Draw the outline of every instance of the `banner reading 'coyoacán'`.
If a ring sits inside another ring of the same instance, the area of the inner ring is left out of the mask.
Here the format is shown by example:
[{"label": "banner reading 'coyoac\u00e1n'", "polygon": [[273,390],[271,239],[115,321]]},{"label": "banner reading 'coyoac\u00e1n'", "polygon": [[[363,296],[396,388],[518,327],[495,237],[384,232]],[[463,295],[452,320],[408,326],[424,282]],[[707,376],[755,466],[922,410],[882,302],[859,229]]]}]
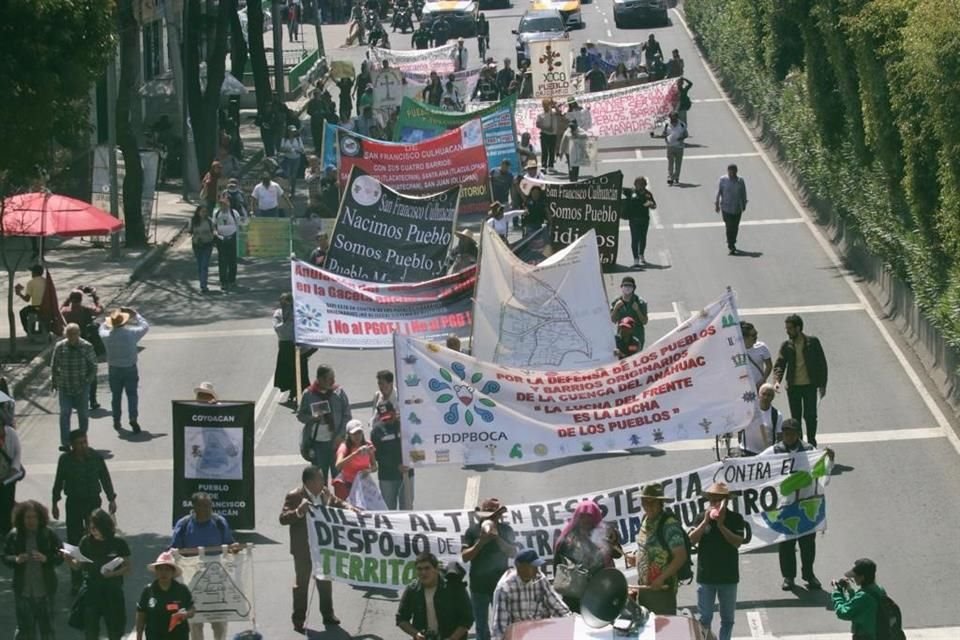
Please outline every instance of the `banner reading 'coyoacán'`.
[{"label": "banner reading 'coyoac\u00e1n'", "polygon": [[454,65],[452,55],[457,42],[453,42],[444,46],[422,50],[399,50],[374,47],[370,49],[370,55],[376,67],[380,67],[383,60],[389,62],[390,66],[398,68],[402,71],[428,73],[432,70],[443,76],[454,71]]},{"label": "banner reading 'coyoac\u00e1n'", "polygon": [[449,276],[412,284],[376,284],[338,276],[300,261],[291,261],[291,288],[293,292],[295,338],[297,343],[320,347],[369,348],[391,348],[394,332],[430,339],[453,334],[467,338],[471,324],[471,299],[477,271],[474,267]]},{"label": "banner reading 'coyoac\u00e1n'", "polygon": [[355,165],[384,184],[403,193],[433,193],[460,185],[459,213],[486,213],[490,203],[487,156],[484,145],[483,130],[480,120],[476,119],[437,137],[413,145],[375,140],[341,128],[337,128],[337,141],[340,184],[345,186]]},{"label": "banner reading 'coyoac\u00e1n'", "polygon": [[[690,528],[705,507],[701,492],[717,480],[725,483],[738,494],[730,501],[730,508],[745,517],[745,540],[739,552],[746,552],[826,529],[826,486],[831,465],[825,451],[806,452],[731,459],[657,480],[663,485],[667,496],[675,501],[666,506],[675,512],[685,528]],[[415,578],[415,555],[427,550],[446,563],[460,560],[461,536],[477,520],[475,511],[455,510],[424,512],[370,512],[363,514],[323,507],[314,509],[307,522],[314,576],[350,584],[399,590]],[[547,562],[544,568],[549,575],[555,542],[578,502],[590,498],[599,504],[607,524],[617,529],[627,551],[634,546],[643,513],[640,500],[641,484],[633,484],[566,498],[509,506],[503,519],[515,530],[517,546],[535,549]]]},{"label": "banner reading 'coyoac\u00e1n'", "polygon": [[601,453],[739,431],[750,424],[756,412],[756,393],[751,383],[733,293],[728,292],[640,353],[605,367],[561,372],[535,372],[499,366],[413,338],[395,336],[396,376],[418,380],[417,385],[398,385],[399,399],[404,408],[410,407],[417,419],[405,422],[404,463],[419,466],[448,463],[513,465],[586,454]]},{"label": "banner reading 'coyoac\u00e1n'", "polygon": [[324,265],[330,273],[371,282],[400,283],[420,282],[438,277],[446,271],[446,256],[454,235],[459,193],[459,186],[425,197],[408,196],[395,191],[355,165],[350,174],[330,241],[330,245]]}]

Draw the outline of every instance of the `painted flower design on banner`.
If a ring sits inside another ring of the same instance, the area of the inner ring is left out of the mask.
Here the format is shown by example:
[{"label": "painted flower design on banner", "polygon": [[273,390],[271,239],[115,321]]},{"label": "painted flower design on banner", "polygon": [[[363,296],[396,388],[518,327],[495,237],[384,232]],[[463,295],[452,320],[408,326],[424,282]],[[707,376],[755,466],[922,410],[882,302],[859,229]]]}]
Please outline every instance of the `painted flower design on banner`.
[{"label": "painted flower design on banner", "polygon": [[491,380],[483,381],[484,376],[482,372],[477,371],[468,376],[467,371],[462,363],[454,361],[450,366],[450,371],[442,367],[438,370],[439,378],[431,378],[428,383],[429,391],[439,394],[434,399],[437,404],[449,405],[443,417],[445,423],[452,425],[459,423],[461,415],[468,426],[472,426],[477,418],[488,423],[493,421],[495,415],[488,409],[496,407],[496,403],[487,397],[482,397],[498,393],[502,388],[498,382]]},{"label": "painted flower design on banner", "polygon": [[302,302],[298,302],[295,307],[295,316],[297,325],[304,328],[317,330],[322,326],[322,319],[323,313],[322,309],[310,304]]}]

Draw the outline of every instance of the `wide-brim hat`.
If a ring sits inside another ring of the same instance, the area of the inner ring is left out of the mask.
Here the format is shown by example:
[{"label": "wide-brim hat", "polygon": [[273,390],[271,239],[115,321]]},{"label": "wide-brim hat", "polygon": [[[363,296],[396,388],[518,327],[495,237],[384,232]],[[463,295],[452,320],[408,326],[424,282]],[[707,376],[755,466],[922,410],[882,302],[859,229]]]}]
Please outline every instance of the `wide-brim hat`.
[{"label": "wide-brim hat", "polygon": [[108,328],[118,328],[126,324],[130,321],[131,316],[132,315],[119,309],[116,309],[110,313],[109,317],[106,319],[105,323]]},{"label": "wide-brim hat", "polygon": [[569,96],[566,101],[567,105],[577,104],[577,98],[574,96]]},{"label": "wide-brim hat", "polygon": [[155,562],[154,562],[146,566],[151,573],[156,573],[156,568],[160,566],[168,566],[174,569],[175,573],[175,577],[179,577],[182,575],[182,571],[176,563],[174,556],[170,551],[165,551],[160,553]]},{"label": "wide-brim hat", "polygon": [[203,381],[194,388],[194,394],[204,394],[212,396],[215,401],[218,397],[213,384],[207,381]]},{"label": "wide-brim hat", "polygon": [[713,482],[704,492],[703,490],[704,495],[708,495],[722,497],[729,497],[733,495],[725,483],[721,482]]},{"label": "wide-brim hat", "polygon": [[505,512],[508,508],[500,502],[498,498],[489,498],[482,501],[475,509],[477,516],[481,518],[488,518],[498,513]]},{"label": "wide-brim hat", "polygon": [[476,242],[476,238],[474,232],[470,229],[461,230],[455,231],[455,235],[456,235],[464,239],[472,242]]},{"label": "wide-brim hat", "polygon": [[662,484],[658,483],[652,483],[642,487],[641,494],[641,499],[652,499],[664,502],[672,502],[673,500],[665,496],[664,490]]}]

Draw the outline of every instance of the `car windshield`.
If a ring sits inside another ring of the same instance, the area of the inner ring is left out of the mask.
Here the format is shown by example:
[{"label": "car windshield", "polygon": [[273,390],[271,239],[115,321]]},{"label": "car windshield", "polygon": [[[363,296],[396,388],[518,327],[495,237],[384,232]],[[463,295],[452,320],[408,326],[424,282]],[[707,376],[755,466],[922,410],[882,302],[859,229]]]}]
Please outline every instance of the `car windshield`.
[{"label": "car windshield", "polygon": [[521,21],[519,29],[520,33],[558,32],[564,31],[562,19],[558,16],[526,16]]}]

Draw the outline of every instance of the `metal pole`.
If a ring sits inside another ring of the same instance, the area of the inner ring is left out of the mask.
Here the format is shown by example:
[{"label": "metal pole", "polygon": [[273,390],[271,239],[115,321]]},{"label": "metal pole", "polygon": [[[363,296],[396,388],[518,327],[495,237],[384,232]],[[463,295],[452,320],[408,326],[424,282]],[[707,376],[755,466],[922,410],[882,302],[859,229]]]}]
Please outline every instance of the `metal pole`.
[{"label": "metal pole", "polygon": [[[116,51],[114,51],[108,64],[106,81],[107,85],[108,144],[108,167],[110,190],[110,214],[119,219],[119,196],[118,171],[116,155],[116,114],[117,84]],[[110,242],[110,260],[120,260],[119,232],[111,234]]]},{"label": "metal pole", "polygon": [[274,73],[275,78],[274,87],[275,92],[281,101],[285,101],[284,63],[283,65],[283,26],[281,16],[281,4],[276,0],[272,0],[272,4],[271,8],[272,12],[273,37]]},{"label": "metal pole", "polygon": [[321,10],[319,4],[319,0],[314,0],[314,24],[317,42],[318,59],[321,59],[325,57],[325,50],[322,32]]}]

